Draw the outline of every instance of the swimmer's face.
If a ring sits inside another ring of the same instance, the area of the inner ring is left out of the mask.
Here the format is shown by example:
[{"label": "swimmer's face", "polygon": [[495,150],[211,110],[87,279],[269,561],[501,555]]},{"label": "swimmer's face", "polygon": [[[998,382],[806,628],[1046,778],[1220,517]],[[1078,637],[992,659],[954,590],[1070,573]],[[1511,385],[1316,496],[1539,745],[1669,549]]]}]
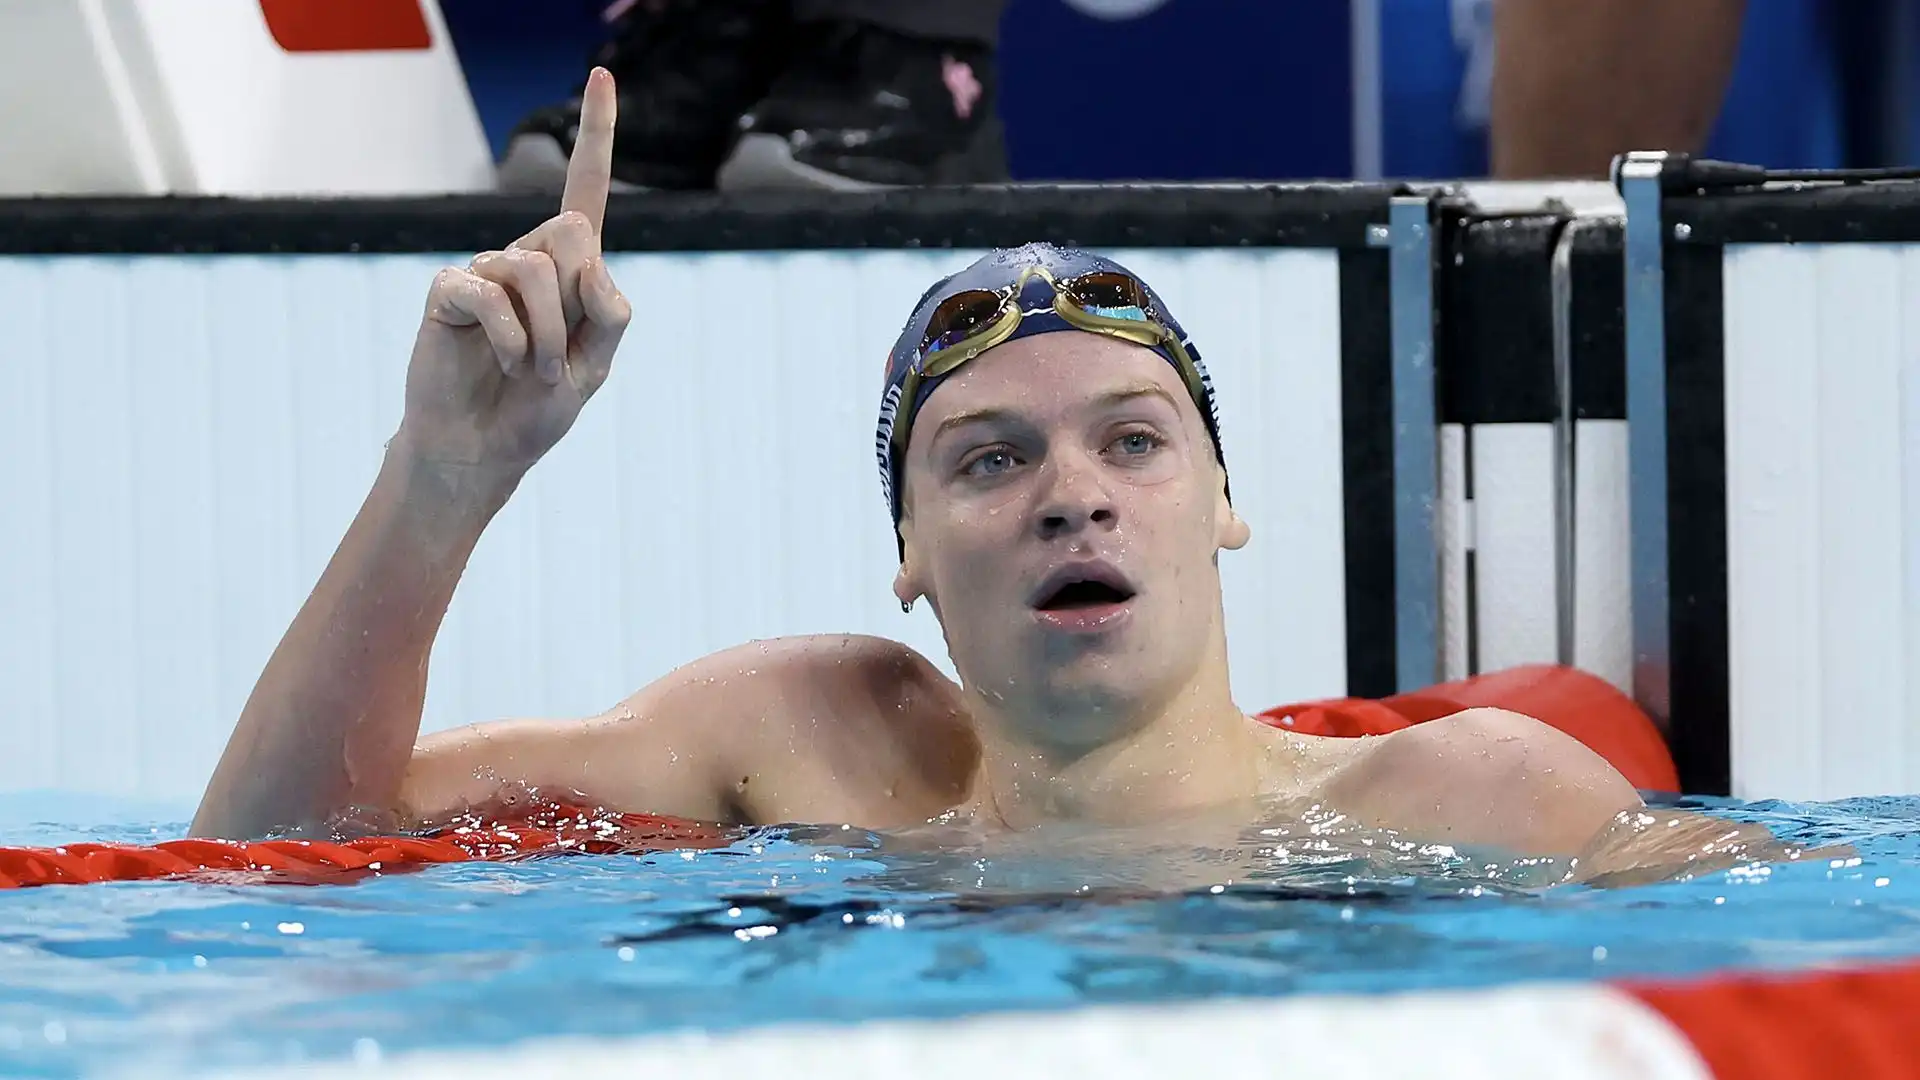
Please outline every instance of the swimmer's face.
[{"label": "swimmer's face", "polygon": [[[991,699],[1058,706],[1064,714],[1135,713],[1180,693],[1213,654],[1224,664],[1217,552],[1246,543],[1247,528],[1232,511],[1204,421],[1171,364],[1147,348],[1090,333],[1054,332],[1018,339],[984,353],[939,385],[916,416],[907,453],[902,531],[906,552],[895,586],[902,601],[929,598],[964,684]],[[1111,731],[1048,732],[1065,744],[1100,741]]]}]

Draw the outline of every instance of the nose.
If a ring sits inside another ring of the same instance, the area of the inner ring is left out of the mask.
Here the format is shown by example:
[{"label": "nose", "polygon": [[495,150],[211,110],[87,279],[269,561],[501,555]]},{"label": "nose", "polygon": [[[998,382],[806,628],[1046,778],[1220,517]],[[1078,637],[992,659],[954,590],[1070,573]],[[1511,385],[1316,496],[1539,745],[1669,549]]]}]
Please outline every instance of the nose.
[{"label": "nose", "polygon": [[1047,464],[1045,470],[1049,481],[1042,491],[1036,514],[1037,529],[1042,539],[1072,536],[1091,529],[1110,530],[1117,524],[1117,507],[1100,473],[1098,464],[1087,460],[1084,454],[1068,453],[1054,456]]}]

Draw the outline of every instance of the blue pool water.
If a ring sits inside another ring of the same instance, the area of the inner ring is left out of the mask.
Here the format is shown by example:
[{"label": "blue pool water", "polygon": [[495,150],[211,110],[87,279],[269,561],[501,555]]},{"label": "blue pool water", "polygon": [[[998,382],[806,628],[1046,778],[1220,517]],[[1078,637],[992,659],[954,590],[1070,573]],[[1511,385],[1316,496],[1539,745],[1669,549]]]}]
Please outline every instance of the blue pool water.
[{"label": "blue pool water", "polygon": [[[1107,1002],[1489,985],[1531,978],[1597,978],[1830,965],[1920,954],[1920,798],[1889,798],[1817,804],[1694,802],[1717,814],[1766,824],[1795,843],[1852,843],[1860,859],[1724,871],[1695,881],[1615,889],[1532,887],[1522,870],[1425,850],[1382,857],[1354,841],[1293,836],[1285,859],[1257,832],[1236,848],[1198,851],[1150,834],[1067,835],[995,855],[936,852],[846,829],[767,829],[717,851],[446,866],[324,887],[158,883],[39,888],[0,893],[0,1076],[158,1075],[308,1059],[365,1059],[417,1048],[470,1046],[561,1034],[627,1035],[685,1027],[719,1030],[799,1018],[842,1021]],[[86,804],[65,802],[63,814],[0,807],[0,844],[44,844],[85,839],[149,842],[182,834],[179,821],[94,826]],[[1201,883],[1216,869],[1216,884],[1171,889],[1159,883],[1168,864]]]}]

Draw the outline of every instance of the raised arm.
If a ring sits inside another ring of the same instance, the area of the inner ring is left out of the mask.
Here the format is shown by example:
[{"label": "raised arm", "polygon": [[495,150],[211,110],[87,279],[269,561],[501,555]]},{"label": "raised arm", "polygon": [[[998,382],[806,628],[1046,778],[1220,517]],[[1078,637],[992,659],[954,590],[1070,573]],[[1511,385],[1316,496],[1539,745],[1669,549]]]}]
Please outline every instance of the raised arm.
[{"label": "raised arm", "polygon": [[369,496],[260,677],[197,810],[193,834],[244,838],[279,829],[312,828],[353,816],[375,824],[396,815],[419,727],[430,651],[460,576],[482,532],[534,463],[570,429],[583,406],[604,382],[631,311],[601,259],[600,232],[609,187],[615,104],[611,75],[597,69],[590,80],[560,213],[501,251],[484,252],[466,269],[442,270],[431,287],[407,373],[404,417]]}]

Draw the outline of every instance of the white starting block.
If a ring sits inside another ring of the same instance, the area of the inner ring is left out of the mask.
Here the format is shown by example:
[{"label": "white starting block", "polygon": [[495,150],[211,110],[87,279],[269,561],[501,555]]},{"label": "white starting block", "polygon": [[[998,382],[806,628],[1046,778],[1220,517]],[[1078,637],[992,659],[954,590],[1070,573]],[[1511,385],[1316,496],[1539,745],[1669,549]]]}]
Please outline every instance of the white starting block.
[{"label": "white starting block", "polygon": [[18,0],[0,4],[0,195],[397,195],[479,191],[493,188],[490,151],[436,0]]}]

